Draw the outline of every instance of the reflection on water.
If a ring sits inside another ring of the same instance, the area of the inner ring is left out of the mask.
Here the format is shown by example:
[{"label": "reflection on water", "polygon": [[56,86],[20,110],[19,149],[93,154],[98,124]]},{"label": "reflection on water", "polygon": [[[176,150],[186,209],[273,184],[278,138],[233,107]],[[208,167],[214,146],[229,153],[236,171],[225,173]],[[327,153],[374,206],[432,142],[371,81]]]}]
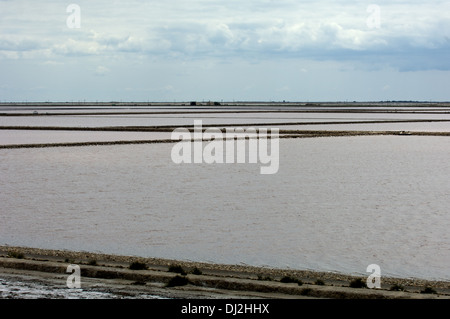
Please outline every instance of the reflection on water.
[{"label": "reflection on water", "polygon": [[381,266],[382,275],[406,276],[449,280],[450,248],[448,199],[450,195],[450,164],[450,140],[444,137],[387,136],[280,140],[280,169],[276,175],[259,175],[259,164],[174,164],[170,157],[172,144],[129,145],[92,147],[0,150],[0,198],[1,204],[0,225],[0,244],[79,250],[237,264],[242,263],[256,265],[365,274],[367,265],[375,263]]}]

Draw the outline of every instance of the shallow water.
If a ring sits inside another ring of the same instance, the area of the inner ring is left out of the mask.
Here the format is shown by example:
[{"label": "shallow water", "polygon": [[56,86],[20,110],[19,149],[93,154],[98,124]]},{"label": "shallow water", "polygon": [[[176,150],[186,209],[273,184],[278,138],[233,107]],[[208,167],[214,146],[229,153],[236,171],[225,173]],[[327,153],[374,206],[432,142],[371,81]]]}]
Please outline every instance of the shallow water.
[{"label": "shallow water", "polygon": [[450,245],[449,230],[450,166],[450,141],[447,137],[387,136],[353,137],[280,140],[280,169],[276,175],[259,175],[260,164],[174,164],[169,157],[173,144],[129,145],[93,147],[0,150],[0,210],[0,244],[90,251],[200,261],[365,274],[368,264],[379,264],[383,275],[450,280]]},{"label": "shallow water", "polygon": [[411,123],[381,123],[347,124],[309,125],[283,125],[283,126],[274,124],[273,127],[278,127],[282,130],[320,130],[343,131],[395,131],[430,132],[450,132],[450,122],[415,122]]},{"label": "shallow water", "polygon": [[432,106],[418,105],[412,106],[408,106],[402,103],[391,103],[387,104],[373,103],[364,103],[359,106],[339,103],[335,104],[326,104],[310,106],[296,103],[292,104],[254,103],[226,103],[222,106],[209,106],[202,102],[201,105],[192,106],[188,105],[181,105],[184,103],[161,105],[142,105],[121,104],[116,106],[97,104],[68,103],[60,105],[45,105],[47,104],[36,105],[35,103],[27,105],[0,105],[0,113],[13,113],[32,114],[36,112],[43,114],[49,114],[69,112],[71,113],[88,112],[92,113],[105,111],[110,112],[140,112],[144,111],[159,112],[175,111],[192,112],[196,112],[199,110],[205,110],[209,112],[219,112],[233,110],[249,110],[257,112],[262,112],[270,110],[283,111],[330,111],[341,110],[352,111],[356,110],[384,112],[426,112],[424,113],[434,112],[439,113],[450,112],[449,103]]},{"label": "shallow water", "polygon": [[[163,299],[160,296],[144,294],[130,297],[105,291],[102,289],[85,289],[81,288],[70,289],[62,284],[58,285],[41,282],[34,280],[27,280],[19,279],[9,276],[5,276],[4,278],[0,277],[0,299],[122,299],[135,298],[144,299]],[[65,282],[61,279],[61,283]]]},{"label": "shallow water", "polygon": [[103,131],[68,131],[34,130],[0,130],[0,145],[27,144],[65,143],[84,142],[126,141],[143,140],[152,140],[171,139],[171,132],[125,132]]},{"label": "shallow water", "polygon": [[284,112],[274,113],[266,113],[262,112],[254,113],[217,113],[211,114],[197,113],[175,114],[138,114],[104,115],[74,115],[42,116],[0,116],[0,126],[28,126],[51,127],[89,127],[130,126],[180,126],[193,125],[194,120],[202,120],[203,124],[216,125],[232,124],[236,125],[251,124],[302,123],[364,121],[420,120],[447,119],[450,121],[450,114],[423,114],[419,113],[413,114],[389,113],[288,113]]}]

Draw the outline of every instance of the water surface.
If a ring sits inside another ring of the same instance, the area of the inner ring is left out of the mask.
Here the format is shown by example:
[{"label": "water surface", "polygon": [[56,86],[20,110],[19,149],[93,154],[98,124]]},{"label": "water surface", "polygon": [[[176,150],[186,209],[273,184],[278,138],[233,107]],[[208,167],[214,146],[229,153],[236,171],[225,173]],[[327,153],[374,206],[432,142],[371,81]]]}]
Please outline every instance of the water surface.
[{"label": "water surface", "polygon": [[387,136],[371,136],[280,140],[280,169],[276,175],[259,175],[260,164],[174,164],[169,157],[173,144],[160,144],[34,149],[0,149],[0,244],[89,251],[212,262],[365,274],[368,264],[379,264],[383,275],[449,280],[450,250],[448,201],[450,197],[450,141],[447,137]]}]

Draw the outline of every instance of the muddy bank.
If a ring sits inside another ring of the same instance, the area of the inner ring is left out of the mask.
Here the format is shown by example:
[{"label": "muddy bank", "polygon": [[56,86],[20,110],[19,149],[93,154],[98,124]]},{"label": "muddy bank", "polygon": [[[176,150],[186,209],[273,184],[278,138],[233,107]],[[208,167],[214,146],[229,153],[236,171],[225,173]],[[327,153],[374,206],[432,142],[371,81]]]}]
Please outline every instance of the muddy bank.
[{"label": "muddy bank", "polygon": [[[450,132],[432,132],[388,131],[326,131],[304,130],[280,130],[278,138],[282,139],[287,138],[307,138],[330,137],[370,136],[382,135],[403,136],[450,136]],[[0,149],[36,148],[59,147],[101,146],[116,145],[145,144],[172,143],[178,142],[179,140],[166,139],[154,140],[132,140],[85,142],[48,143],[18,144],[12,144],[0,145]],[[151,128],[129,128],[125,127],[117,130],[121,131],[154,132],[166,132],[173,129],[155,127]],[[68,128],[67,130],[82,131],[115,131],[116,129],[112,128],[97,128],[93,129],[85,128]],[[38,128],[34,127],[29,130],[43,130],[47,129],[54,130],[66,130],[65,128]],[[233,139],[250,139],[244,136],[242,137],[236,137]],[[28,129],[25,127],[14,127],[13,129]],[[222,133],[226,133],[225,128],[222,128]],[[202,140],[206,142],[211,141],[207,139]],[[1,130],[6,127],[0,127]],[[259,138],[258,136],[251,138]],[[191,138],[191,142],[195,141]]]},{"label": "muddy bank", "polygon": [[[373,124],[396,123],[421,123],[444,122],[450,122],[450,119],[400,119],[394,120],[363,120],[357,121],[353,120],[345,121],[324,121],[312,122],[308,121],[296,122],[278,122],[270,123],[266,122],[260,123],[221,124],[202,124],[203,128],[212,127],[265,127],[270,126],[274,127],[281,126],[321,125],[333,125],[356,124]],[[183,125],[143,126],[120,126],[88,127],[66,126],[68,127],[50,126],[14,126],[4,125],[0,127],[1,130],[53,130],[82,131],[144,131],[163,132],[172,131],[177,128],[185,128],[192,129],[194,125]]]},{"label": "muddy bank", "polygon": [[[417,279],[381,278],[381,289],[351,288],[349,284],[359,277],[334,273],[255,267],[250,266],[213,264],[131,256],[112,255],[95,253],[40,249],[23,247],[0,246],[0,274],[31,275],[40,278],[51,276],[59,278],[60,284],[64,284],[67,277],[67,268],[69,264],[75,264],[80,266],[82,281],[92,284],[96,283],[111,289],[119,285],[130,294],[142,293],[155,294],[157,289],[159,294],[177,291],[182,293],[180,298],[208,298],[216,295],[229,297],[286,298],[382,299],[450,299],[450,282],[429,281]],[[186,280],[182,284],[170,288],[166,286],[177,276]],[[136,262],[146,266],[146,269],[136,270],[130,269],[130,265]],[[401,287],[403,291],[392,291],[393,287]],[[178,271],[172,269],[174,265],[179,266]],[[296,279],[290,282],[286,278]],[[185,273],[180,273],[180,268]],[[365,282],[366,278],[360,278]]]}]

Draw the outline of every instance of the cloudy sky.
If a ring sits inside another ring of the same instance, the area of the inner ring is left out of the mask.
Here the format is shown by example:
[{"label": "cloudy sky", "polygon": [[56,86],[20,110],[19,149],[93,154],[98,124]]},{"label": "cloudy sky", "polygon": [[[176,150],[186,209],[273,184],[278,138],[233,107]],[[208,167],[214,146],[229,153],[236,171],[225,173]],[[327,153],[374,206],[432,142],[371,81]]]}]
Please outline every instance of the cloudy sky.
[{"label": "cloudy sky", "polygon": [[188,101],[192,100],[325,101],[364,101],[397,100],[450,101],[450,2],[446,0],[374,0],[370,1],[312,0],[156,0],[152,1],[136,0],[69,0],[0,0],[0,101]]}]

